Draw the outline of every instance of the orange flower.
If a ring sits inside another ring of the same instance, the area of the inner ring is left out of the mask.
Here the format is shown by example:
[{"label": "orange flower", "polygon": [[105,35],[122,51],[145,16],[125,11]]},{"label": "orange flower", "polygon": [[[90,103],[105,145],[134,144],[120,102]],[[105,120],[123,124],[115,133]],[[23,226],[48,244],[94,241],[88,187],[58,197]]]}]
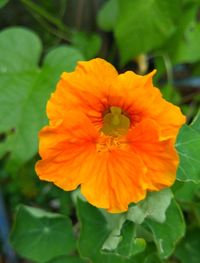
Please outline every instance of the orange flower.
[{"label": "orange flower", "polygon": [[171,186],[175,179],[178,157],[174,147],[174,143],[180,126],[185,122],[185,118],[181,113],[179,108],[164,100],[159,90],[152,85],[152,77],[155,71],[145,76],[140,76],[130,71],[123,74],[118,74],[114,67],[103,59],[96,58],[87,62],[80,62],[73,73],[63,73],[55,91],[48,102],[47,107],[47,114],[50,121],[49,125],[43,128],[39,134],[40,140],[39,152],[42,158],[36,165],[36,171],[40,179],[52,182],[65,190],[74,190],[81,184],[81,192],[91,204],[100,208],[104,208],[111,212],[119,212],[126,211],[130,202],[137,202],[145,198],[147,191],[158,191],[163,188]]}]

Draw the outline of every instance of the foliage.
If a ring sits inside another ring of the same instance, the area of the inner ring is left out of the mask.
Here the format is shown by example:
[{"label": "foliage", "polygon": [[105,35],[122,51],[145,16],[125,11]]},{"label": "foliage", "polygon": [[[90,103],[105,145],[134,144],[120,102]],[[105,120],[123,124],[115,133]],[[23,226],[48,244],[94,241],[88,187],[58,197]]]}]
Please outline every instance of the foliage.
[{"label": "foliage", "polygon": [[[60,72],[73,69],[77,60],[83,59],[80,53],[75,49],[71,47],[63,46],[52,49],[45,57],[41,67],[37,66],[40,58],[41,48],[41,41],[34,33],[23,28],[12,28],[1,31],[0,40],[0,70],[1,78],[0,82],[1,92],[1,111],[0,116],[1,120],[0,129],[0,133],[7,133],[8,135],[1,146],[1,155],[8,151],[10,152],[10,162],[13,162],[15,167],[28,160],[36,154],[37,150],[37,134],[40,128],[44,125],[46,120],[45,113],[45,106],[47,99],[54,88],[57,81],[58,81]],[[13,48],[13,41],[15,44]]]},{"label": "foliage", "polygon": [[190,126],[185,125],[182,128],[177,139],[176,147],[179,153],[181,159],[180,160],[179,170],[177,172],[177,178],[184,181],[193,181],[199,184],[200,180],[200,176],[199,178],[200,170],[200,161],[199,157],[200,147],[200,130],[199,128],[200,116],[199,112],[194,121]]},{"label": "foliage", "polygon": [[[25,258],[33,262],[64,263],[103,263],[142,263],[199,262],[200,206],[200,111],[198,112],[200,97],[199,93],[200,83],[200,25],[198,14],[200,0],[171,0],[167,1],[155,0],[118,0],[96,1],[96,7],[91,11],[88,4],[83,1],[32,1],[28,0],[14,1],[1,0],[0,5],[0,23],[4,28],[0,34],[0,155],[0,179],[2,195],[7,202],[7,211],[12,221],[12,230],[10,236],[11,247],[7,246],[6,238],[1,230],[3,226],[0,219],[0,249],[6,257],[10,257],[13,248],[19,258]],[[176,143],[176,148],[180,158],[180,162],[177,172],[177,180],[171,189],[165,189],[159,192],[148,193],[147,198],[137,204],[131,204],[127,213],[117,214],[110,214],[87,203],[78,191],[72,194],[64,192],[51,185],[38,180],[34,171],[34,165],[38,157],[38,132],[47,122],[45,112],[46,103],[60,76],[63,71],[72,71],[79,60],[86,60],[97,56],[105,58],[113,63],[121,72],[130,69],[144,74],[156,67],[158,72],[154,82],[169,101],[179,105],[188,118],[188,123],[181,128]],[[9,22],[5,18],[8,13]],[[2,213],[0,205],[0,218]]]},{"label": "foliage", "polygon": [[[72,225],[69,218],[65,216],[59,214],[53,213],[48,213],[42,210],[36,208],[32,208],[24,206],[20,206],[17,212],[16,217],[15,225],[13,226],[13,230],[10,237],[11,243],[18,253],[28,258],[38,262],[45,262],[62,255],[69,254],[75,249],[75,240],[73,236],[72,229]],[[67,233],[67,235],[65,234],[64,229]]]}]

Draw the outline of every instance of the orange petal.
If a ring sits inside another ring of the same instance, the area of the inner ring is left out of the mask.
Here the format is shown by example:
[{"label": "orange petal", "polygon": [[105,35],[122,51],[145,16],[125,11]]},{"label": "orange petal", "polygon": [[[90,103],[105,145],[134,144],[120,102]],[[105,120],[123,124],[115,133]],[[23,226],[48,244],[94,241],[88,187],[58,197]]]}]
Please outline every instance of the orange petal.
[{"label": "orange petal", "polygon": [[150,112],[149,117],[156,121],[156,122],[160,127],[163,139],[172,138],[176,139],[176,137],[181,126],[186,122],[186,118],[181,112],[180,108],[171,103],[166,101],[163,99],[162,103],[158,104],[159,105],[157,110],[155,110],[155,106],[152,105],[152,109]]},{"label": "orange petal", "polygon": [[98,133],[92,125],[87,117],[82,113],[75,111],[66,112],[65,120],[61,121],[53,126],[48,126],[43,129],[40,133],[40,141],[39,150],[40,154],[43,159],[39,161],[36,165],[36,171],[40,178],[41,179],[53,182],[57,185],[66,190],[73,190],[80,184],[86,180],[89,174],[84,174],[80,172],[81,166],[87,164],[95,151],[96,151],[95,143],[98,137]]},{"label": "orange petal", "polygon": [[169,187],[174,183],[176,175],[176,171],[179,159],[177,154],[173,143],[173,139],[168,139],[164,140],[159,138],[159,126],[153,120],[147,119],[140,123],[134,128],[131,131],[128,136],[128,140],[129,140],[134,150],[140,157],[143,161],[147,168],[146,179],[147,184],[149,190],[159,190],[164,187]]},{"label": "orange petal", "polygon": [[[152,89],[152,76],[156,73],[154,71],[147,75],[143,76],[138,75],[130,71],[128,71],[123,74],[118,75],[118,77],[114,80],[110,89],[109,100],[109,105],[120,107],[128,116],[131,120],[132,126],[141,121],[149,113],[149,109],[153,103],[154,106],[156,101],[160,100],[161,95],[158,89]],[[148,90],[147,85],[149,88]]]},{"label": "orange petal", "polygon": [[89,202],[98,207],[105,208],[112,212],[119,212],[126,211],[130,202],[137,202],[145,197],[146,191],[146,185],[144,181],[146,169],[143,163],[137,155],[127,145],[126,149],[114,149],[103,152],[99,152],[96,147],[96,143],[99,135],[87,117],[82,113],[75,111],[70,111],[66,113],[65,120],[58,122],[54,125],[45,127],[40,133],[40,154],[43,159],[36,164],[36,171],[40,179],[52,182],[58,186],[65,190],[74,190],[77,186],[81,184],[81,190],[83,194]]},{"label": "orange petal", "polygon": [[[154,93],[156,92],[161,94],[160,96],[155,97],[155,99],[152,103],[148,105],[148,109],[144,116],[147,118],[151,118],[156,121],[156,122],[160,127],[161,132],[164,139],[171,138],[175,137],[173,138],[175,139],[180,128],[186,121],[186,118],[182,113],[179,107],[167,101],[163,98],[161,93],[159,89],[153,86],[153,84],[152,79],[151,81],[147,81],[144,87],[147,90],[152,92],[150,93]],[[148,95],[151,96],[151,94]]]},{"label": "orange petal", "polygon": [[181,125],[185,123],[185,116],[181,112],[179,108],[163,99],[159,89],[155,88],[153,85],[152,78],[155,73],[155,70],[149,74],[145,76],[141,76],[129,71],[125,73],[119,75],[113,82],[110,89],[109,102],[110,105],[115,106],[122,108],[131,120],[132,126],[136,125],[139,122],[146,118],[150,119],[155,120],[160,127],[160,131],[164,139],[176,136]]},{"label": "orange petal", "polygon": [[53,93],[47,105],[47,113],[50,120],[53,121],[63,118],[63,115],[66,110],[72,109],[76,109],[81,111],[87,115],[95,125],[96,125],[100,128],[102,121],[102,114],[107,106],[107,97],[108,91],[112,81],[116,78],[118,74],[114,67],[109,63],[102,59],[98,58],[97,59],[93,59],[87,62],[79,62],[74,72],[70,73],[63,73],[60,81],[57,86],[55,93]]},{"label": "orange petal", "polygon": [[91,170],[92,176],[81,185],[81,191],[88,201],[95,206],[102,208],[106,208],[110,212],[116,213],[125,211],[128,209],[128,205],[132,202],[137,202],[141,200],[145,197],[146,193],[146,185],[144,182],[145,173],[146,169],[144,165],[138,156],[132,151],[130,149],[126,151],[119,149],[121,150],[115,150],[105,153],[97,153],[91,161],[92,171]]}]

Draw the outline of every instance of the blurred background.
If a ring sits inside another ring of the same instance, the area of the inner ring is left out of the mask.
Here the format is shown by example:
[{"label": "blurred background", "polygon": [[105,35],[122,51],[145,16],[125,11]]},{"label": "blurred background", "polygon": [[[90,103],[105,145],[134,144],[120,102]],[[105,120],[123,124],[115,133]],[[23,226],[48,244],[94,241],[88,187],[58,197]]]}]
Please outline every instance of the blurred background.
[{"label": "blurred background", "polygon": [[[121,72],[132,70],[140,74],[145,74],[156,68],[158,72],[154,78],[154,83],[161,91],[166,99],[181,107],[189,123],[197,113],[200,103],[200,0],[72,0],[0,0],[0,70],[0,213],[0,262],[29,262],[16,255],[8,243],[8,234],[12,225],[16,208],[20,203],[42,208],[46,210],[62,213],[69,216],[76,225],[77,219],[70,193],[61,190],[46,182],[39,181],[34,170],[35,163],[38,159],[37,151],[38,147],[37,134],[39,130],[47,121],[45,114],[45,105],[59,78],[62,71],[72,71],[78,60],[88,60],[95,57],[102,57],[110,62]],[[191,184],[186,190],[192,200],[200,196],[199,188]],[[190,212],[187,205],[183,204],[184,213],[190,218]],[[179,198],[184,201],[185,192],[178,192]],[[180,257],[175,262],[186,262]]]}]

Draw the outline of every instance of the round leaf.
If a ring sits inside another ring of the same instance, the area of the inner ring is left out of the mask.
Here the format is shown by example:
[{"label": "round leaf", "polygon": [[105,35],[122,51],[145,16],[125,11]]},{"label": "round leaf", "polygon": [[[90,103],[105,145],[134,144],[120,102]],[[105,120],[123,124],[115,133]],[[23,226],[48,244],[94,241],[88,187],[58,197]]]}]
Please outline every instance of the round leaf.
[{"label": "round leaf", "polygon": [[119,0],[119,14],[116,25],[114,29],[114,32],[117,43],[118,44],[121,57],[122,64],[133,58],[139,54],[148,52],[162,45],[167,38],[175,31],[176,27],[176,20],[181,9],[179,0],[171,1],[162,1],[158,0],[148,1],[145,2],[140,0],[125,0]]},{"label": "round leaf", "polygon": [[71,222],[68,217],[59,214],[49,213],[37,208],[33,208],[25,206],[20,206],[17,212],[16,216],[16,220],[13,227],[11,234],[10,239],[11,244],[18,253],[22,256],[31,260],[39,262],[45,262],[59,256],[63,255],[67,255],[75,249],[75,244],[74,237],[72,231],[72,226]]},{"label": "round leaf", "polygon": [[[177,178],[181,181],[192,181],[195,183],[199,183],[200,181],[200,160],[199,156],[200,148],[200,132],[199,132],[191,126],[184,125],[181,129],[177,138],[176,148],[179,154],[180,158],[180,162],[177,173]],[[196,121],[195,128],[198,124]],[[200,122],[200,118],[199,117],[198,122]]]},{"label": "round leaf", "polygon": [[11,153],[8,167],[11,170],[31,158],[37,151],[38,143],[37,136],[38,132],[47,121],[45,114],[46,103],[52,91],[54,90],[59,77],[63,71],[72,71],[78,60],[84,59],[76,49],[66,46],[58,47],[52,50],[46,55],[42,67],[38,66],[41,50],[41,43],[38,37],[32,32],[26,29],[17,27],[4,30],[0,34],[0,119],[0,132],[8,135],[3,143],[0,144],[0,154],[2,155],[7,152]]}]

